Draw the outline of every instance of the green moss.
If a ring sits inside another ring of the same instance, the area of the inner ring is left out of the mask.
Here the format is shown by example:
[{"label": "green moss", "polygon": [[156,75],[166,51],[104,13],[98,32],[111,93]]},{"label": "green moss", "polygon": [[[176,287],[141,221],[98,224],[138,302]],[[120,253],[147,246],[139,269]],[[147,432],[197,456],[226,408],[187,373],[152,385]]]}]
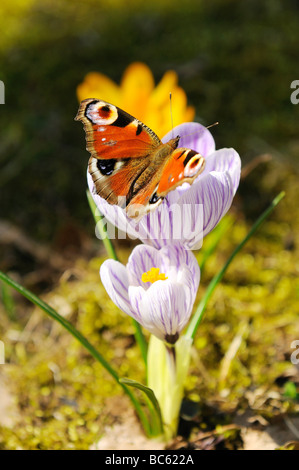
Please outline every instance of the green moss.
[{"label": "green moss", "polygon": [[[18,326],[20,333],[15,342],[8,339],[15,324],[2,336],[5,344],[10,343],[10,354],[5,359],[11,363],[3,371],[9,380],[9,388],[16,400],[20,414],[15,423],[13,430],[0,428],[0,444],[6,448],[46,449],[71,448],[83,449],[88,447],[99,437],[110,418],[104,408],[105,398],[122,393],[100,364],[95,362],[78,343],[58,325],[49,321],[39,310],[29,311],[27,317],[28,322],[25,328],[26,334],[22,342],[21,324]],[[94,259],[89,263],[79,260],[73,274],[76,278],[71,281],[64,281],[52,292],[46,296],[46,300],[75,323],[77,327],[117,369],[121,376],[129,374],[129,365],[126,355],[134,365],[134,377],[142,381],[143,370],[133,338],[133,330],[130,319],[119,311],[110,300],[101,284],[98,271],[103,259]]]}]

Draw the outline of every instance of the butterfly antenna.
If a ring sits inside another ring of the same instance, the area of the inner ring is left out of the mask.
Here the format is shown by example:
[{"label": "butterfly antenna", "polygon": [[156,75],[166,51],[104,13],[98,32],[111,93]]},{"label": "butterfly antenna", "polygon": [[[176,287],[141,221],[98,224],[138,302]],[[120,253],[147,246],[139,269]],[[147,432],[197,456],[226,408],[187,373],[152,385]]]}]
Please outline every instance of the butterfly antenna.
[{"label": "butterfly antenna", "polygon": [[219,122],[216,122],[208,126],[206,126],[206,129],[208,129],[217,125],[219,125]]},{"label": "butterfly antenna", "polygon": [[172,95],[171,91],[169,95],[170,105],[170,110],[171,124],[172,134],[172,138],[174,138],[173,131],[174,127],[173,123],[173,119],[172,104]]},{"label": "butterfly antenna", "polygon": [[[202,130],[193,132],[188,134],[184,135],[184,137],[188,137],[196,134],[200,135],[203,131],[203,128]],[[216,122],[208,126],[204,126],[204,129],[208,129],[215,126],[219,124],[219,122]]]}]

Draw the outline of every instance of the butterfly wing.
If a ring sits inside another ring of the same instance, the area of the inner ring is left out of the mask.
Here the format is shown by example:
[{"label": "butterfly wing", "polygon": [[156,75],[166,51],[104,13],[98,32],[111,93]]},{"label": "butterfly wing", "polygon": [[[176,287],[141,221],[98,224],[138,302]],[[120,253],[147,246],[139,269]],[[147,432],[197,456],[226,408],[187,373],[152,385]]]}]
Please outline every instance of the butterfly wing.
[{"label": "butterfly wing", "polygon": [[93,179],[97,193],[111,204],[118,204],[122,206],[127,206],[134,191],[134,187],[138,179],[144,172],[148,166],[149,162],[148,156],[162,144],[160,140],[154,132],[140,121],[119,108],[102,100],[88,99],[81,102],[79,110],[75,119],[83,122],[86,135],[87,149],[91,154],[89,162],[89,171]]},{"label": "butterfly wing", "polygon": [[102,100],[88,99],[81,102],[76,119],[83,122],[86,134],[87,150],[91,153],[88,168],[94,183],[96,193],[111,204],[116,204],[126,209],[129,216],[133,218],[140,217],[157,207],[168,193],[185,182],[192,183],[195,178],[203,171],[205,162],[204,157],[192,150],[184,148],[177,149],[179,136],[163,144],[154,132],[140,121],[119,108]]},{"label": "butterfly wing", "polygon": [[81,102],[78,113],[75,119],[83,122],[86,134],[87,150],[95,157],[99,159],[111,159],[112,157],[116,159],[127,158],[137,158],[141,156],[146,156],[151,149],[161,144],[161,142],[157,135],[140,121],[119,108],[102,100],[88,99]]},{"label": "butterfly wing", "polygon": [[144,180],[147,184],[141,184],[139,189],[131,199],[130,203],[127,207],[127,212],[130,217],[135,218],[139,218],[155,208],[160,204],[168,193],[176,188],[186,182],[192,184],[193,182],[205,168],[205,158],[200,154],[193,150],[185,148],[174,148],[175,144],[178,139],[174,139],[169,142],[159,147],[152,156],[152,164],[155,168],[155,172],[151,174],[151,176],[148,180],[147,175],[148,168],[139,180]]},{"label": "butterfly wing", "polygon": [[157,189],[157,197],[165,197],[167,193],[186,182],[190,184],[194,181],[205,168],[205,158],[197,152],[193,150],[185,148],[177,148],[172,153],[165,165]]}]

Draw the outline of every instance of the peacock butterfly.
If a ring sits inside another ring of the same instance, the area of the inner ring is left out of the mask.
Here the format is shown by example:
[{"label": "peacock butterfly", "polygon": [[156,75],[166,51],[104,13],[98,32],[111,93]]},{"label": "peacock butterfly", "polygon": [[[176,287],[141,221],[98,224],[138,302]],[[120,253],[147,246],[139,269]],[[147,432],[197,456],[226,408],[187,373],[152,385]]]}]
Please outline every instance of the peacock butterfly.
[{"label": "peacock butterfly", "polygon": [[75,119],[83,122],[86,135],[87,149],[91,155],[88,165],[88,170],[94,182],[94,191],[112,205],[117,204],[126,209],[127,215],[133,218],[139,218],[157,207],[168,193],[185,182],[191,184],[204,169],[205,165],[205,160],[203,156],[195,151],[187,148],[178,148],[180,136],[175,137],[164,144],[152,130],[140,121],[121,109],[105,101],[96,99],[87,99],[82,101]]}]

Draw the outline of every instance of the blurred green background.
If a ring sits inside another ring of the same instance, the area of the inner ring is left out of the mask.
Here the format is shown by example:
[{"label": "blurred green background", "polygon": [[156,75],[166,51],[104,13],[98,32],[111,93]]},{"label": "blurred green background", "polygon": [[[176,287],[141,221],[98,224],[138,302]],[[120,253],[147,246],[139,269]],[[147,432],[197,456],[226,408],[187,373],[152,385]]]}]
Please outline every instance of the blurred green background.
[{"label": "blurred green background", "polygon": [[[133,61],[143,61],[152,69],[157,83],[167,69],[173,69],[179,74],[179,83],[186,91],[189,101],[196,109],[197,119],[207,125],[219,120],[220,125],[213,129],[218,149],[224,146],[237,148],[244,164],[260,153],[270,152],[295,166],[299,152],[299,142],[297,133],[299,108],[290,103],[290,82],[299,78],[298,57],[299,5],[297,1],[217,0],[210,2],[190,0],[152,0],[148,2],[129,0],[89,0],[82,2],[35,0],[2,0],[0,8],[1,17],[0,78],[5,83],[6,103],[0,106],[1,133],[0,156],[1,219],[8,220],[19,226],[35,239],[48,242],[53,241],[66,226],[88,227],[93,234],[93,224],[86,201],[86,168],[88,159],[82,125],[73,121],[78,107],[75,88],[89,71],[100,71],[118,83],[125,68]],[[259,193],[258,182],[252,192],[252,182],[239,190],[245,201],[244,208],[255,215],[261,211],[267,203]],[[256,172],[253,185],[259,178]]]}]

